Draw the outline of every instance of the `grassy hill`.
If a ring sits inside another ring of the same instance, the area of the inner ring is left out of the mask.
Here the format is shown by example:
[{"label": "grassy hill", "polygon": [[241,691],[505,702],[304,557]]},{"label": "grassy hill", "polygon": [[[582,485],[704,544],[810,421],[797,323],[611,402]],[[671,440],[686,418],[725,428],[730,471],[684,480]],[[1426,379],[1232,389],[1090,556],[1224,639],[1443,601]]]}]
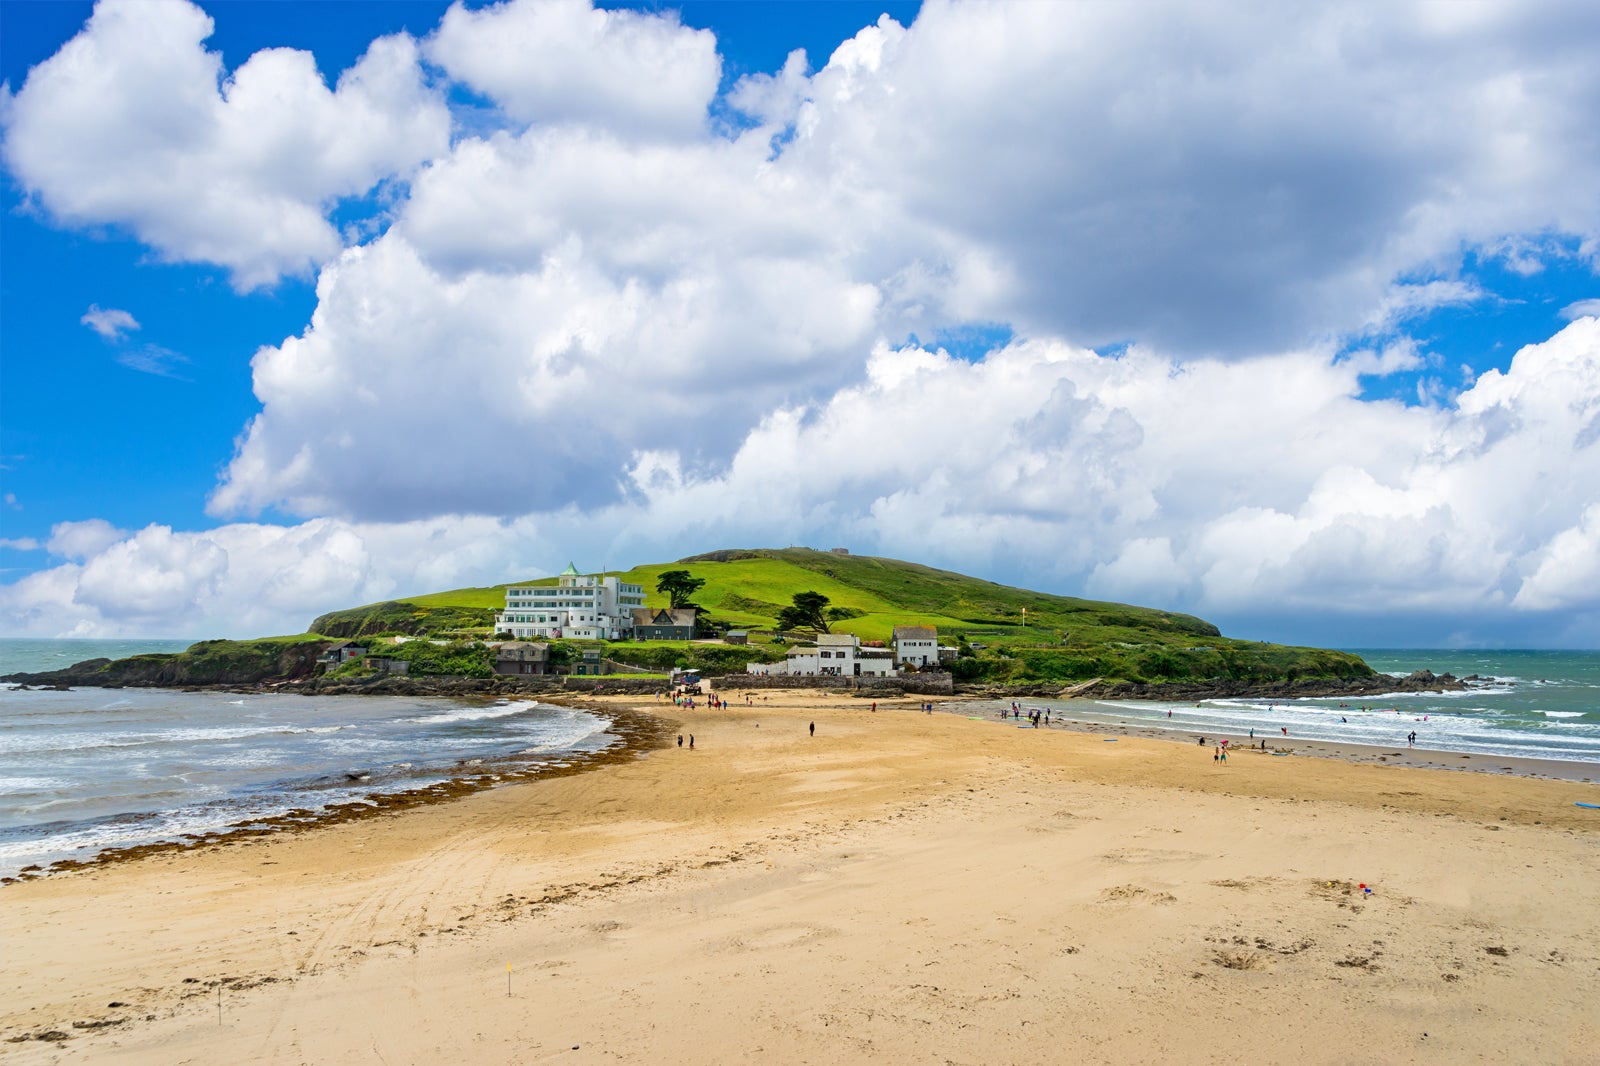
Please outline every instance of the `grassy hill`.
[{"label": "grassy hill", "polygon": [[[618,572],[623,580],[643,585],[649,606],[666,606],[666,597],[654,591],[661,572],[684,569],[706,582],[695,598],[714,620],[738,629],[772,629],[778,613],[798,591],[818,591],[849,616],[833,623],[832,631],[853,633],[865,640],[888,640],[895,625],[937,626],[941,643],[962,645],[956,676],[967,680],[1070,682],[1098,678],[1144,681],[1224,679],[1250,681],[1369,677],[1373,672],[1358,657],[1338,652],[1224,638],[1214,626],[1194,616],[1154,609],[1032,592],[898,560],[793,548],[719,551]],[[504,606],[504,586],[443,591],[324,615],[313,622],[313,631],[336,637],[389,632],[488,637],[492,610]],[[698,664],[699,650],[657,642],[649,646],[610,645],[608,655],[659,667],[668,659]],[[780,658],[782,647],[766,643],[747,653]],[[552,585],[555,577],[513,583]]]}]

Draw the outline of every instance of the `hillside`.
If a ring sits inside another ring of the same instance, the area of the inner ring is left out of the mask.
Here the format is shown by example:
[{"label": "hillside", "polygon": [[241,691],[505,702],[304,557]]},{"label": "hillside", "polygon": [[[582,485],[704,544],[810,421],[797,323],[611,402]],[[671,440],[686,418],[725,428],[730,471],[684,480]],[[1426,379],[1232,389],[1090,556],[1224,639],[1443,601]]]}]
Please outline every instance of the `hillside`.
[{"label": "hillside", "polygon": [[[667,606],[656,585],[663,571],[686,570],[705,583],[694,598],[717,626],[754,631],[748,647],[710,641],[603,644],[602,656],[623,669],[661,675],[676,665],[714,674],[741,673],[750,660],[781,660],[789,644],[771,635],[779,613],[798,592],[817,592],[829,597],[833,632],[853,633],[866,641],[889,641],[894,625],[936,626],[941,643],[959,649],[950,671],[960,683],[1140,697],[1223,695],[1305,695],[1320,691],[1368,695],[1408,685],[1439,687],[1432,677],[1401,680],[1377,676],[1364,661],[1348,653],[1227,638],[1202,619],[1175,612],[1028,591],[899,560],[792,548],[720,551],[634,568],[619,575],[644,587],[649,606]],[[493,610],[503,605],[505,585],[436,592],[324,614],[305,635],[256,641],[206,641],[176,655],[147,655],[116,661],[96,660],[50,674],[12,675],[4,680],[35,684],[108,685],[245,685],[301,680],[313,673],[315,657],[331,639],[400,634],[448,640],[386,647],[385,655],[408,660],[414,684],[425,687],[441,677],[489,679]],[[552,658],[570,662],[585,642],[560,640],[552,646]],[[552,577],[513,584],[550,585]]]},{"label": "hillside", "polygon": [[[955,672],[961,680],[999,682],[1073,682],[1096,678],[1136,681],[1223,680],[1250,683],[1373,676],[1364,661],[1346,653],[1225,638],[1213,625],[1193,616],[1148,608],[1039,593],[899,560],[789,548],[719,551],[619,572],[622,579],[644,586],[649,606],[666,606],[666,598],[654,590],[661,573],[682,568],[706,582],[694,599],[716,621],[737,629],[771,630],[778,613],[798,591],[819,591],[846,615],[831,627],[870,640],[888,640],[895,625],[937,626],[941,642],[963,647]],[[504,603],[504,586],[443,591],[324,615],[313,622],[313,631],[328,636],[352,637],[387,632],[488,637],[489,612]],[[555,584],[554,576],[514,584]],[[613,646],[616,657],[626,657],[628,646]],[[649,649],[658,660],[664,647],[658,643]]]}]

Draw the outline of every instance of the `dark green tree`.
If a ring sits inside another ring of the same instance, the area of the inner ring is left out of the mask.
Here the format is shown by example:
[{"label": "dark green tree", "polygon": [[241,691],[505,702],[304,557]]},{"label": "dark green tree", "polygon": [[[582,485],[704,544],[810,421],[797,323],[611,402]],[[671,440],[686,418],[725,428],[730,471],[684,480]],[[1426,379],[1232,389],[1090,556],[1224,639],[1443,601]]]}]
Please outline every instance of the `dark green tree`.
[{"label": "dark green tree", "polygon": [[784,608],[780,612],[777,619],[779,628],[785,630],[804,628],[811,628],[824,634],[830,631],[826,613],[826,609],[830,601],[828,597],[814,590],[793,594],[793,606]]},{"label": "dark green tree", "polygon": [[692,597],[706,583],[705,579],[694,578],[688,570],[670,570],[660,574],[655,591],[669,595],[669,609],[693,608]]}]

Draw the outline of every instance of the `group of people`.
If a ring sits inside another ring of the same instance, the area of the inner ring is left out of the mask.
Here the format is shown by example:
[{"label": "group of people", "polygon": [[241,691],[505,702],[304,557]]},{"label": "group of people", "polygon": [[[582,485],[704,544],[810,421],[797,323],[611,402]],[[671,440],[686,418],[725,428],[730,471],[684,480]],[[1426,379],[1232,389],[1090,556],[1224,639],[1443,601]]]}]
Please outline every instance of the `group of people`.
[{"label": "group of people", "polygon": [[[1038,728],[1042,724],[1046,725],[1050,723],[1051,712],[1047,710],[1031,710],[1025,711],[1014,701],[1009,709],[1002,708],[1000,715],[1003,720],[1008,718],[1020,720],[1025,717],[1031,722],[1034,728]],[[929,713],[931,713],[931,704],[929,704]]]}]

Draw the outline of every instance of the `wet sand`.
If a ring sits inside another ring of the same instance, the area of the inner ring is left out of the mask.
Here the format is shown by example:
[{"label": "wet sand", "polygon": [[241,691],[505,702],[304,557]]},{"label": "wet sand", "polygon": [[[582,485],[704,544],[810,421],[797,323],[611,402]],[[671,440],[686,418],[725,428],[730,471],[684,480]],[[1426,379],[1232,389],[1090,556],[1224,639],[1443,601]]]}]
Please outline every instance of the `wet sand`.
[{"label": "wet sand", "polygon": [[1023,729],[910,709],[917,701],[864,701],[813,692],[773,692],[722,712],[615,699],[673,720],[668,747],[569,777],[518,783],[373,818],[142,858],[0,888],[0,1036],[10,1062],[183,1062],[1018,1062],[1043,1061],[1600,1062],[1600,809],[1600,788],[1582,782],[1240,752],[1221,768],[1206,748],[1131,735]]},{"label": "wet sand", "polygon": [[[1418,748],[1301,739],[1288,735],[1271,735],[1259,731],[1252,737],[1246,733],[1222,732],[1202,734],[1208,747],[1225,740],[1243,756],[1263,751],[1280,757],[1294,755],[1340,759],[1347,762],[1369,762],[1411,767],[1516,775],[1586,783],[1600,782],[1600,763],[1440,751]],[[1135,736],[1198,747],[1196,730],[1084,720],[1072,716],[1074,701],[1052,703],[1052,721],[1048,727],[1109,736]],[[952,700],[935,708],[942,712],[1000,719],[988,704],[980,707]]]}]

